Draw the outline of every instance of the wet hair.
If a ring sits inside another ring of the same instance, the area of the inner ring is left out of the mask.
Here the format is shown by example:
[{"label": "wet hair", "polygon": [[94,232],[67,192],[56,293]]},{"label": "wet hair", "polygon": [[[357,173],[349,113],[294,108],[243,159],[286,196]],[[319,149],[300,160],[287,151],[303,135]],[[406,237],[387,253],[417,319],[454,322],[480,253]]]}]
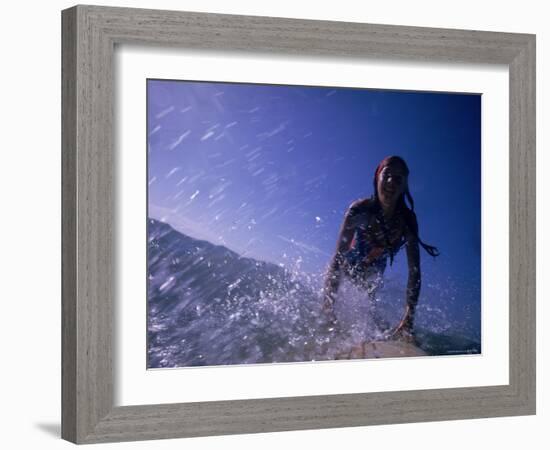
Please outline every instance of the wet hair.
[{"label": "wet hair", "polygon": [[[420,238],[418,232],[418,227],[415,221],[411,219],[414,217],[414,200],[409,190],[408,183],[407,184],[404,193],[400,195],[397,201],[397,209],[402,209],[405,213],[405,217],[407,225],[411,231],[415,234],[420,244],[425,250],[429,254],[433,257],[440,255],[439,250],[435,247],[424,243]],[[374,200],[380,206],[380,202],[378,194],[378,179],[383,169],[389,166],[400,166],[407,177],[409,174],[409,169],[404,159],[396,155],[392,156],[389,156],[383,159],[376,168],[373,181],[374,193]],[[387,232],[384,225],[384,234],[386,234],[386,241],[387,239]],[[406,203],[405,198],[409,204],[409,207]]]}]

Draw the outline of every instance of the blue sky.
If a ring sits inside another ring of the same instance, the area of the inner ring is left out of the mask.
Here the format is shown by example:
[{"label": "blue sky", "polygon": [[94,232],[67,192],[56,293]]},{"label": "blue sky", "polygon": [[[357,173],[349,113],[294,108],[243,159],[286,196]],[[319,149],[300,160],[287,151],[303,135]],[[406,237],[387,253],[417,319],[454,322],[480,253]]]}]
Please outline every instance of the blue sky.
[{"label": "blue sky", "polygon": [[[414,199],[422,240],[440,248],[441,255],[436,261],[422,252],[423,271],[433,283],[464,285],[479,300],[480,275],[481,187],[481,95],[315,87],[261,85],[160,80],[148,80],[148,151],[149,216],[164,220],[189,235],[226,246],[242,254],[288,266],[297,264],[306,272],[323,272],[334,249],[338,230],[345,210],[353,200],[371,195],[374,170],[381,159],[389,155],[399,155],[407,161],[410,169],[409,186]],[[404,255],[400,255],[393,269],[396,276],[405,276]]]}]

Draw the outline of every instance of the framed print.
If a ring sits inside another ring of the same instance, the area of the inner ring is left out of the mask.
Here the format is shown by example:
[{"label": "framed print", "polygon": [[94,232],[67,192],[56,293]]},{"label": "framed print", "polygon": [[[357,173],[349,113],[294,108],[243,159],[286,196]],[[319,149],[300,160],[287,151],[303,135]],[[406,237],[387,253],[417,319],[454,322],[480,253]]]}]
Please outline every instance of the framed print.
[{"label": "framed print", "polygon": [[535,39],[532,35],[85,6],[63,10],[63,438],[78,443],[151,439],[530,414],[535,413]]}]

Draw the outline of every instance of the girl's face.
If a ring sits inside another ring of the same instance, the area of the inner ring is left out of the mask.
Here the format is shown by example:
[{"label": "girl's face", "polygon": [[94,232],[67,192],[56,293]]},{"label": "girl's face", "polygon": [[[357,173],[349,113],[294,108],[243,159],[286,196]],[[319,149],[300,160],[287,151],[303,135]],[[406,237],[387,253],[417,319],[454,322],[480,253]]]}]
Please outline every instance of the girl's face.
[{"label": "girl's face", "polygon": [[404,168],[397,164],[391,164],[384,167],[379,174],[377,184],[378,195],[381,201],[386,204],[393,203],[405,192],[407,185],[407,174]]}]

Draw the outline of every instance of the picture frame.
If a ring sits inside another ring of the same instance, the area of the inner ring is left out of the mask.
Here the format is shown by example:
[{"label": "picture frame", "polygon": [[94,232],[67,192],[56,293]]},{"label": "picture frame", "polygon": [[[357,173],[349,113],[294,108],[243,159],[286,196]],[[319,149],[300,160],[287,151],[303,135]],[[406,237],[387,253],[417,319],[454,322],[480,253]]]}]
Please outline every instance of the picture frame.
[{"label": "picture frame", "polygon": [[[535,35],[322,21],[91,6],[78,6],[62,11],[62,437],[77,444],[280,431],[536,414],[535,345]],[[116,198],[113,166],[116,158],[114,131],[114,50],[118,44],[139,44],[196,49],[252,51],[275,55],[282,54],[364,58],[507,65],[509,72],[509,206],[510,210],[509,349],[509,385],[422,390],[126,406],[114,406],[113,330],[116,266],[113,253]]]}]

